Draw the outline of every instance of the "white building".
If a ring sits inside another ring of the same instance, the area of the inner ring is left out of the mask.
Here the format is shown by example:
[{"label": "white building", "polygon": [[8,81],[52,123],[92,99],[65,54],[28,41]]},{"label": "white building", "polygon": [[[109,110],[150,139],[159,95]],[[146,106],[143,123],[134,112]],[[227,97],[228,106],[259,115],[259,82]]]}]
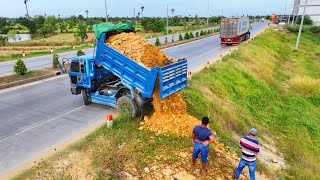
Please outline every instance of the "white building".
[{"label": "white building", "polygon": [[[306,11],[306,15],[309,15],[316,24],[320,25],[320,0],[308,0],[307,5]],[[302,15],[303,13],[304,7],[306,0],[294,0],[293,16],[294,15]]]}]

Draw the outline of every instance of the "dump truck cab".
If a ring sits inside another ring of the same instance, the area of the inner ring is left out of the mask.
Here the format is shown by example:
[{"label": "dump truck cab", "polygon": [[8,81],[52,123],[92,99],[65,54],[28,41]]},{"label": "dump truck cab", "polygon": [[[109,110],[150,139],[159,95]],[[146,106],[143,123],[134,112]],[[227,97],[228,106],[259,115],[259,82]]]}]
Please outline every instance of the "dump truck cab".
[{"label": "dump truck cab", "polygon": [[183,60],[178,62],[170,62],[167,66],[161,67],[154,67],[150,69],[142,66],[131,59],[105,44],[105,40],[111,36],[123,32],[134,32],[131,26],[120,25],[120,27],[114,27],[115,25],[94,26],[95,33],[97,38],[97,46],[94,55],[76,57],[71,60],[69,74],[71,86],[71,94],[76,95],[82,94],[85,106],[92,102],[116,108],[121,111],[128,111],[132,117],[139,115],[143,115],[145,107],[150,105],[155,88],[159,88],[159,98],[164,99],[184,88],[187,86],[187,60]]}]

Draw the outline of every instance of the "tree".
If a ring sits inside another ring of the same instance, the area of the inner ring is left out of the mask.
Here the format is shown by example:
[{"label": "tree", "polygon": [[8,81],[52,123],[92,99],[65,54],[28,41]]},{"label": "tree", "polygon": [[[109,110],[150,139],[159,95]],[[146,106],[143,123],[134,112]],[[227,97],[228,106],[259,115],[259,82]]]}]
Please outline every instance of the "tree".
[{"label": "tree", "polygon": [[77,30],[77,31],[74,35],[77,41],[84,42],[85,39],[88,39],[87,30],[87,25],[83,23],[79,23],[77,27],[78,27]]},{"label": "tree", "polygon": [[175,11],[175,9],[173,7],[171,10],[172,16],[172,18]]},{"label": "tree", "polygon": [[155,45],[158,46],[162,45],[161,44],[161,41],[160,43],[158,36],[156,39]]},{"label": "tree", "polygon": [[144,6],[142,6],[141,9],[141,16],[144,16],[142,15],[144,10]]},{"label": "tree", "polygon": [[44,25],[46,18],[45,17],[41,15],[38,15],[34,17],[33,20],[33,21],[36,25],[36,30],[37,30],[44,26]]},{"label": "tree", "polygon": [[44,25],[47,29],[49,32],[49,33],[53,33],[57,28],[57,18],[56,20],[55,16],[48,16],[45,21],[44,24]]},{"label": "tree", "polygon": [[[303,25],[313,25],[313,22],[311,18],[309,17],[311,16],[305,16],[304,20]],[[296,22],[299,26],[300,25],[302,18],[303,17],[299,17]]]},{"label": "tree", "polygon": [[59,59],[58,54],[54,53],[56,54],[53,54],[53,58],[52,65],[53,68],[57,68],[59,64],[59,62],[58,57]]},{"label": "tree", "polygon": [[4,46],[8,41],[8,37],[0,35],[0,46]]},{"label": "tree", "polygon": [[28,28],[27,29],[31,32],[29,33],[33,34],[37,31],[37,27],[34,21],[29,20],[31,19],[21,17],[19,19],[18,17],[17,23],[19,23],[24,26]]},{"label": "tree", "polygon": [[85,12],[87,16],[87,20],[88,18],[89,11],[87,9]]},{"label": "tree", "polygon": [[28,19],[30,18],[28,10],[27,2],[30,0],[24,0],[24,3],[26,7],[26,10],[27,14],[26,15]]},{"label": "tree", "polygon": [[182,35],[180,33],[179,35],[179,41],[182,41],[183,39]]},{"label": "tree", "polygon": [[16,37],[17,33],[15,30],[10,30],[7,34],[8,38],[13,39],[15,41],[16,41]]},{"label": "tree", "polygon": [[60,23],[59,22],[58,26],[60,30],[61,34],[62,32],[67,30],[67,24],[64,22]]},{"label": "tree", "polygon": [[82,51],[82,50],[78,50],[77,52],[77,56],[82,56],[86,54]]},{"label": "tree", "polygon": [[49,35],[49,31],[48,28],[44,26],[45,27],[43,27],[39,29],[38,30],[37,32],[42,36],[45,38],[48,33]]},{"label": "tree", "polygon": [[7,26],[8,22],[7,24],[7,19],[5,18],[0,17],[0,27],[4,27]]},{"label": "tree", "polygon": [[24,60],[18,59],[16,63],[13,68],[14,72],[19,75],[22,75],[26,74],[27,70],[25,63],[22,61]]},{"label": "tree", "polygon": [[188,32],[186,32],[184,38],[185,39],[190,39],[190,36]]}]

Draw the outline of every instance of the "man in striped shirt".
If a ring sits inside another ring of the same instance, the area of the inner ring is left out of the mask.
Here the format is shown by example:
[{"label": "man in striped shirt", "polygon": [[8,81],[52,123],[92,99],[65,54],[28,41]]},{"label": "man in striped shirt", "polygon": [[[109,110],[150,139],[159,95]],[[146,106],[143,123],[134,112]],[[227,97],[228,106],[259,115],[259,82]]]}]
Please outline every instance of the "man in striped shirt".
[{"label": "man in striped shirt", "polygon": [[239,145],[242,150],[242,155],[238,166],[234,174],[234,178],[237,179],[238,179],[242,171],[245,166],[248,166],[249,170],[250,178],[250,180],[255,180],[256,160],[256,156],[259,154],[260,150],[259,143],[255,138],[257,131],[255,128],[253,128],[249,130],[248,136],[246,136],[242,137],[240,141],[240,145]]}]

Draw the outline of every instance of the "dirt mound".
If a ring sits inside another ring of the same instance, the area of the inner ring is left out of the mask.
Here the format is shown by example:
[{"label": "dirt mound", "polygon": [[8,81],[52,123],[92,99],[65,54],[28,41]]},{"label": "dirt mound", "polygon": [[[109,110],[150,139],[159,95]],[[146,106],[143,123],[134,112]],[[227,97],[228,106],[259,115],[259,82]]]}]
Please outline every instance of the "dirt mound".
[{"label": "dirt mound", "polygon": [[[159,133],[170,134],[174,134],[182,136],[190,136],[190,134],[195,125],[199,125],[199,121],[195,118],[187,114],[186,105],[178,92],[162,100],[159,99],[159,89],[157,84],[153,94],[153,102],[155,111],[151,118],[145,118],[145,122],[142,123],[142,127]],[[172,57],[167,56],[160,50],[156,46],[152,45],[144,38],[133,33],[120,33],[122,34],[115,35],[106,40],[106,44],[145,67],[150,68],[159,66],[160,67],[167,65],[167,59],[174,61]]]},{"label": "dirt mound", "polygon": [[110,46],[114,49],[135,61],[141,65],[148,68],[159,66],[161,67],[166,65],[167,64],[167,60],[165,60],[170,58],[165,55],[165,54],[156,47],[150,44],[144,37],[136,35],[137,34],[131,33],[123,33],[112,36],[108,39],[107,39],[105,43]]}]

